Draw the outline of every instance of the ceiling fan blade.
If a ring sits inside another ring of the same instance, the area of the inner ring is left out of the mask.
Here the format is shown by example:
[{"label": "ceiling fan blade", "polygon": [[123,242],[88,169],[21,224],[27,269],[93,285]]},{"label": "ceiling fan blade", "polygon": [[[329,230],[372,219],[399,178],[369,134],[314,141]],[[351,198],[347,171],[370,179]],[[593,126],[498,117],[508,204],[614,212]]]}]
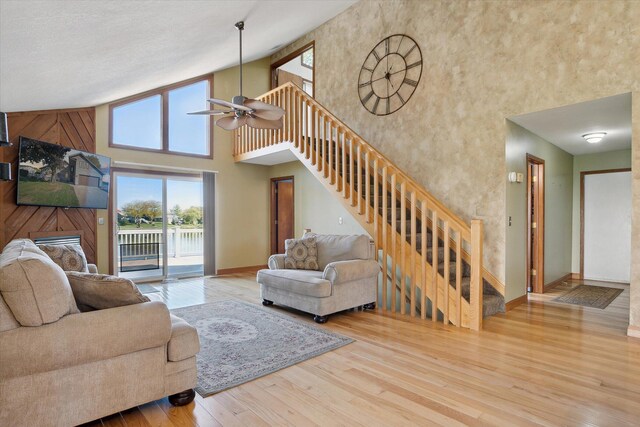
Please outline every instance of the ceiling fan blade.
[{"label": "ceiling fan blade", "polygon": [[281,118],[285,114],[285,110],[279,107],[258,100],[252,99],[247,99],[244,103],[245,106],[250,108],[254,110],[253,114],[258,117],[263,118],[269,120],[276,120]]},{"label": "ceiling fan blade", "polygon": [[248,119],[247,116],[242,116],[238,117],[234,116],[229,116],[218,119],[215,124],[224,129],[229,131],[234,130],[246,124]]},{"label": "ceiling fan blade", "polygon": [[242,111],[251,111],[251,108],[238,104],[235,104],[224,100],[212,98],[207,100],[209,102],[215,104]]},{"label": "ceiling fan blade", "polygon": [[283,117],[284,113],[284,111],[282,112],[270,110],[255,109],[251,114],[252,115],[259,118],[267,120],[279,120]]},{"label": "ceiling fan blade", "polygon": [[222,115],[226,114],[231,113],[234,111],[232,110],[203,110],[205,111],[190,112],[186,114],[191,115]]},{"label": "ceiling fan blade", "polygon": [[282,108],[271,105],[260,101],[254,100],[247,100],[244,105],[252,108],[252,115],[261,118],[268,120],[278,120],[284,116],[285,112]]},{"label": "ceiling fan blade", "polygon": [[247,125],[253,128],[260,129],[280,129],[283,127],[283,123],[281,119],[273,120],[269,120],[262,118],[249,116],[247,119]]}]

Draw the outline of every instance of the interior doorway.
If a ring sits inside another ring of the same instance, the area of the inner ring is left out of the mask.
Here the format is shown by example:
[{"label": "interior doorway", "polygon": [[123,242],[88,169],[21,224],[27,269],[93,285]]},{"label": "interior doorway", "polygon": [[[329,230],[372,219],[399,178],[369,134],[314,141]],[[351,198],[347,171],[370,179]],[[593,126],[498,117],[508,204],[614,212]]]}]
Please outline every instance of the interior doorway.
[{"label": "interior doorway", "polygon": [[544,293],[544,166],[546,162],[542,159],[527,153],[527,270],[527,292]]},{"label": "interior doorway", "polygon": [[270,205],[271,231],[271,254],[283,254],[285,250],[284,244],[286,239],[290,239],[294,237],[294,176],[271,178],[271,201]]},{"label": "interior doorway", "polygon": [[311,42],[271,65],[271,83],[272,89],[288,82],[294,83],[305,92],[313,98],[315,94],[315,55],[314,42]]},{"label": "interior doorway", "polygon": [[625,283],[630,283],[631,225],[631,216],[632,212],[631,199],[631,168],[588,171],[581,172],[580,181],[580,277],[585,279]]}]

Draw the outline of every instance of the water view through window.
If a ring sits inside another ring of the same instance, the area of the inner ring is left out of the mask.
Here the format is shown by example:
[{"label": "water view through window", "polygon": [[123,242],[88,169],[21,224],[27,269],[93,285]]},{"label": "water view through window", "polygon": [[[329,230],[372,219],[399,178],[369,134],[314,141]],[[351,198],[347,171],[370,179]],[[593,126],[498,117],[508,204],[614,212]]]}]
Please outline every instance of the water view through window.
[{"label": "water view through window", "polygon": [[119,275],[133,280],[160,279],[168,276],[183,277],[203,274],[203,253],[202,182],[201,178],[158,176],[116,173],[117,237],[115,252]]}]

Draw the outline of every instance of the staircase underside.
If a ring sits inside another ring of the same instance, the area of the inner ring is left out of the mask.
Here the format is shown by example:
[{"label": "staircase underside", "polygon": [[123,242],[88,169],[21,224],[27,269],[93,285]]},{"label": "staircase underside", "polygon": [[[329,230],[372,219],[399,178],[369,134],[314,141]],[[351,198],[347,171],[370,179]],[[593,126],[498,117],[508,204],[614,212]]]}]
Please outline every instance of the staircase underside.
[{"label": "staircase underside", "polygon": [[[307,163],[308,158],[297,149],[292,142],[282,142],[277,144],[236,155],[236,162],[263,165],[274,165],[299,160],[313,175],[318,175],[317,168],[311,166]],[[483,279],[483,318],[505,311],[505,305],[504,296],[487,281]],[[463,269],[464,273],[461,283],[461,293],[464,299],[469,303],[470,295],[470,275],[468,269],[468,264],[465,263]],[[402,276],[396,268],[396,299],[396,310],[401,312],[402,306],[401,296]],[[425,313],[421,313],[422,308],[418,305],[413,309],[422,317],[432,317],[432,311],[431,302],[427,302],[424,309]],[[371,236],[376,232],[371,222],[361,220],[360,215],[353,215]],[[440,245],[439,252],[439,266],[438,271],[440,275],[444,276],[444,248]],[[455,257],[452,253],[451,260],[452,264],[450,270],[450,282],[455,291]],[[387,262],[387,276],[392,280],[394,264],[389,256]],[[327,189],[340,197],[340,192],[324,183],[324,176],[317,176]],[[347,199],[337,197],[349,211],[354,207]],[[427,253],[427,262],[432,262],[431,248]],[[411,310],[409,298],[407,296],[405,309]],[[406,286],[406,295],[411,292],[410,286]],[[421,245],[421,239],[418,234],[418,249]],[[379,251],[379,259],[382,264],[382,251]],[[395,230],[400,234],[400,227],[398,223]],[[431,232],[429,231],[428,237],[429,245],[431,240]],[[386,310],[393,303],[388,300]],[[399,212],[395,217],[400,218]],[[420,288],[415,292],[421,292]]]}]

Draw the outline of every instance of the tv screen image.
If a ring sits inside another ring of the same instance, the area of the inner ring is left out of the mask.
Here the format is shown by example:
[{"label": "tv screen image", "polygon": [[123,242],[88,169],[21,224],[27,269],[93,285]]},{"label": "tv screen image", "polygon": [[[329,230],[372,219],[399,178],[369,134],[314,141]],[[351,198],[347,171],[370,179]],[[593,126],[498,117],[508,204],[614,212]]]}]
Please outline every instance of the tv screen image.
[{"label": "tv screen image", "polygon": [[20,137],[17,200],[17,205],[29,205],[59,207],[104,209],[108,207],[110,180],[110,167],[111,161],[109,157],[22,137]]}]

